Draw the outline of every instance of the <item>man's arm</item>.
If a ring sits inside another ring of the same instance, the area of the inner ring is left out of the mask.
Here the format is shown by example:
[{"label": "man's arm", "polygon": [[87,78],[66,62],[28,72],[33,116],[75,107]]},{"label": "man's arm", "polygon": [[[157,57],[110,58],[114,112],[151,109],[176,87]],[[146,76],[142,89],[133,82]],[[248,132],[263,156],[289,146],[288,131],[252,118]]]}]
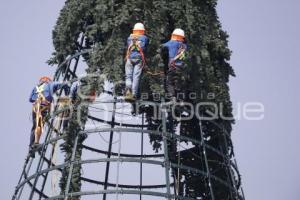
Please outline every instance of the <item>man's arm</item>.
[{"label": "man's arm", "polygon": [[147,47],[148,46],[150,41],[148,37],[146,35],[146,40],[145,38],[146,42],[145,40],[145,46]]},{"label": "man's arm", "polygon": [[188,49],[188,47],[186,43],[183,43],[185,51],[189,50]]},{"label": "man's arm", "polygon": [[51,89],[52,94],[53,94],[58,91],[58,90],[63,89],[66,95],[70,94],[69,93],[69,87],[68,83],[64,82],[60,83],[62,82],[52,82],[50,87]]},{"label": "man's arm", "polygon": [[34,88],[31,93],[31,94],[29,98],[29,102],[34,103],[35,101],[33,98],[35,92],[35,88]]},{"label": "man's arm", "polygon": [[78,82],[76,82],[72,84],[70,91],[70,96],[72,100],[75,100],[77,95],[78,87],[79,87]]},{"label": "man's arm", "polygon": [[169,62],[169,52],[168,43],[165,43],[161,45],[161,55],[165,66],[168,66]]}]

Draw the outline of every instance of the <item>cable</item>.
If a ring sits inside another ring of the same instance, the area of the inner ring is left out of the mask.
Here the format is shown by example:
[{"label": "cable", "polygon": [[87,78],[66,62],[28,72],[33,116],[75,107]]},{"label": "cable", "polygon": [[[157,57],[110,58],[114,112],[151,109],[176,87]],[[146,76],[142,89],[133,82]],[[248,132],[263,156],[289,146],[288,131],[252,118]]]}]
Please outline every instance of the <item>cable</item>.
[{"label": "cable", "polygon": [[[98,134],[103,141],[108,144],[109,144],[109,140],[108,142],[102,135],[100,131]],[[92,120],[92,122],[95,128],[97,127],[94,120]],[[112,142],[112,144],[114,144],[118,143],[119,140],[114,141],[116,142]]]},{"label": "cable", "polygon": [[[114,111],[109,110],[101,109],[103,108],[98,108],[90,106],[90,107],[95,109],[98,110],[102,110],[103,111],[112,113]],[[133,117],[131,114],[129,114],[118,112],[114,112],[117,114],[128,116]],[[138,118],[140,118],[142,117],[136,116],[134,117]],[[96,112],[95,110],[94,112]]]}]

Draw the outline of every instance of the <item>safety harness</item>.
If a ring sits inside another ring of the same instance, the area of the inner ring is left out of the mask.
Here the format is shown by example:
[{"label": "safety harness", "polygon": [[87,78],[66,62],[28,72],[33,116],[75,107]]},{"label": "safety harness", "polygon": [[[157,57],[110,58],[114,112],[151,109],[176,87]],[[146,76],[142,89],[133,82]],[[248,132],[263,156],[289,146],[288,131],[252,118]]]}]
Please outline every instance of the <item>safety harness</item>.
[{"label": "safety harness", "polygon": [[176,68],[176,61],[180,60],[181,61],[185,59],[185,54],[186,50],[183,44],[183,42],[178,49],[178,50],[175,57],[174,57],[170,63],[170,65],[172,68]]},{"label": "safety harness", "polygon": [[[175,57],[174,57],[170,63],[170,67],[174,69],[176,69],[176,62],[177,60],[181,60],[181,61],[185,59],[186,57],[186,50],[184,44],[182,43],[178,49],[178,50]],[[147,74],[148,74],[152,76],[164,76],[164,71],[160,70],[160,71],[151,72],[147,67],[145,70]]]},{"label": "safety harness", "polygon": [[126,56],[126,60],[128,60],[132,51],[136,50],[137,51],[141,54],[142,60],[142,67],[143,69],[146,63],[145,61],[145,57],[142,47],[140,45],[139,36],[137,35],[133,35],[133,33],[130,37],[132,41],[132,42],[128,47]]},{"label": "safety harness", "polygon": [[37,135],[41,135],[41,131],[43,130],[44,121],[43,117],[42,112],[50,109],[50,102],[46,100],[45,95],[44,97],[43,93],[45,89],[45,83],[44,83],[39,86],[36,86],[36,92],[38,96],[35,102],[34,103],[33,108],[33,112],[35,112],[36,120],[35,133],[36,137]]},{"label": "safety harness", "polygon": [[44,83],[38,86],[36,86],[36,92],[38,96],[35,102],[35,104],[38,102],[40,102],[40,105],[43,107],[49,107],[50,103],[46,98],[43,93],[45,90],[45,88],[46,84]]}]

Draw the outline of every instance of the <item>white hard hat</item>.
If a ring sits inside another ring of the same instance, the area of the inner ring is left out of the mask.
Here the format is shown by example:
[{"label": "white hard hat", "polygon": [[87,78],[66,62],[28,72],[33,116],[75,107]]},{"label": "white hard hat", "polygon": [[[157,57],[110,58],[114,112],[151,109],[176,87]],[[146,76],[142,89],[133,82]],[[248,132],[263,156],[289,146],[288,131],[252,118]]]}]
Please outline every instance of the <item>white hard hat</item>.
[{"label": "white hard hat", "polygon": [[143,24],[141,23],[136,23],[133,29],[134,30],[145,30],[145,28]]},{"label": "white hard hat", "polygon": [[173,32],[172,34],[175,35],[185,37],[185,34],[183,30],[178,28],[176,28]]}]

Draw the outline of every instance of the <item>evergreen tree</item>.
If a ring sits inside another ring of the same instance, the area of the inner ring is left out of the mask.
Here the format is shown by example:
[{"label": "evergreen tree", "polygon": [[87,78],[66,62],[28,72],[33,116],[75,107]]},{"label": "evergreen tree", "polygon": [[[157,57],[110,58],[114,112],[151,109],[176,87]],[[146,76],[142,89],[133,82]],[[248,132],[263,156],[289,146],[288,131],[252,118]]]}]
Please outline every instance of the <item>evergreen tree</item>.
[{"label": "evergreen tree", "polygon": [[[172,32],[176,28],[181,28],[185,30],[188,47],[187,65],[188,75],[188,83],[182,86],[182,91],[188,91],[188,93],[195,93],[197,98],[185,98],[185,100],[195,105],[199,102],[211,102],[219,105],[219,115],[232,117],[232,104],[230,100],[228,82],[230,76],[235,76],[233,69],[228,62],[231,54],[228,48],[227,34],[222,29],[216,13],[217,0],[146,0],[67,0],[53,32],[53,42],[55,51],[48,63],[53,64],[62,63],[68,56],[72,55],[80,49],[92,49],[91,53],[84,56],[88,66],[87,73],[99,73],[106,76],[109,82],[117,83],[123,80],[124,74],[124,59],[126,51],[126,41],[134,24],[142,21],[146,27],[146,34],[150,39],[149,49],[147,53],[147,66],[154,71],[164,69],[159,49],[162,43],[168,41]],[[219,126],[204,121],[200,123],[197,117],[190,120],[181,122],[181,135],[193,138],[199,141],[203,140],[214,148],[207,151],[211,174],[216,176],[232,183],[239,180],[230,180],[232,172],[228,158],[232,156],[233,152],[230,135],[233,120],[224,120],[220,118],[213,121]],[[207,180],[201,175],[182,170],[181,177],[185,177],[184,185],[186,196],[196,198],[209,199]],[[202,170],[204,156],[199,147],[195,143],[194,154],[187,152],[180,159],[174,152],[176,152],[176,145],[169,143],[173,152],[169,152],[173,161],[181,159],[183,164]],[[163,78],[159,76],[152,76],[144,74],[141,85],[142,92],[155,93],[164,93],[163,87]],[[229,188],[212,179],[216,199],[238,199],[230,195]],[[70,127],[69,132],[70,138],[66,139],[64,146],[67,162],[70,158],[71,149],[73,140],[79,129],[76,124]],[[149,109],[146,113],[149,130],[157,130],[160,126],[161,121],[153,118]],[[161,137],[151,135],[150,140],[155,151],[161,147]],[[207,116],[208,111],[215,111],[211,106],[202,106],[200,112],[202,116]],[[172,132],[174,128],[179,122],[173,119],[168,119],[168,130]],[[75,178],[72,191],[80,191],[80,178]],[[98,94],[102,89],[102,83],[98,81]],[[228,157],[224,158],[216,152],[221,152]],[[65,181],[63,177],[61,186],[63,191]],[[80,149],[77,155],[80,160]],[[228,166],[223,166],[222,163],[228,163]],[[77,171],[81,172],[79,165]],[[84,41],[80,43],[82,36]],[[200,135],[202,130],[204,134]]]}]

